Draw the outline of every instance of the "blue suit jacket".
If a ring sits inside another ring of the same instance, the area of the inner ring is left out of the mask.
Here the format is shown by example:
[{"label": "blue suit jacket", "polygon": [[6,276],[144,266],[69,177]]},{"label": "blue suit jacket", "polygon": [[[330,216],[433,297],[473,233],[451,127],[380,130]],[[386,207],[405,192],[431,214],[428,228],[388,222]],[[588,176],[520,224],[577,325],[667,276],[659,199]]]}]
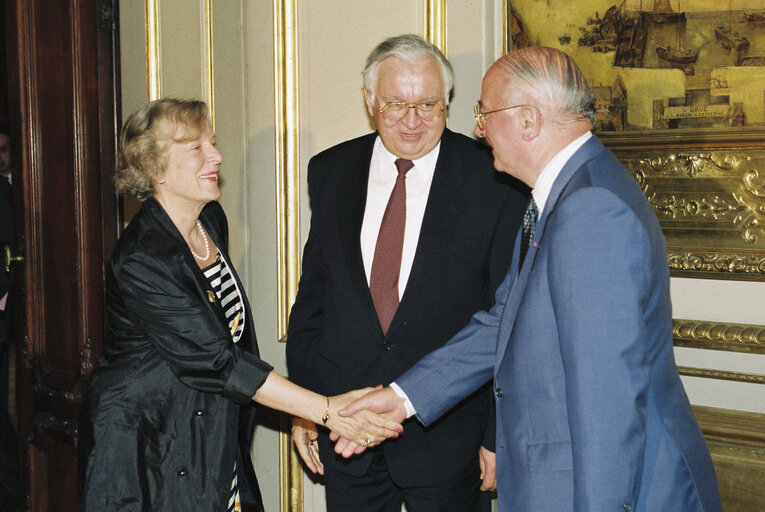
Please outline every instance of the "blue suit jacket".
[{"label": "blue suit jacket", "polygon": [[613,155],[593,136],[571,157],[556,180],[536,229],[535,238],[519,273],[517,248],[508,274],[496,294],[496,304],[490,311],[476,313],[467,327],[397,380],[413,403],[422,422],[430,424],[470,391],[494,377],[497,409],[497,455],[500,511],[522,512],[720,511],[721,506],[711,458],[682,386],[673,357],[669,279],[664,240],[656,218],[641,190]]}]

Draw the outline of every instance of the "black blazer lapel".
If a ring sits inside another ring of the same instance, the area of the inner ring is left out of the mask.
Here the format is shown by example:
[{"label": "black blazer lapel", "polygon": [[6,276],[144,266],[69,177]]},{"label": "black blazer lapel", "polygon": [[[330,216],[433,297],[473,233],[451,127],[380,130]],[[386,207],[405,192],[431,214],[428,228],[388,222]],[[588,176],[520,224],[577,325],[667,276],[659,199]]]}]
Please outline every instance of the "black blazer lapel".
[{"label": "black blazer lapel", "polygon": [[368,285],[360,245],[360,234],[365,211],[370,164],[377,133],[373,133],[359,141],[355,151],[349,152],[346,160],[341,166],[344,179],[337,185],[341,188],[336,191],[337,207],[337,220],[342,250],[353,285],[359,297],[360,302],[371,316],[373,321],[378,322]]},{"label": "black blazer lapel", "polygon": [[428,281],[445,253],[449,242],[453,239],[453,232],[458,220],[469,203],[463,192],[462,186],[465,181],[465,172],[461,158],[451,141],[455,134],[447,129],[441,139],[441,144],[421,228],[417,247],[406,289],[397,312],[392,321],[389,332],[393,331],[402,318],[406,316],[406,312],[416,308],[419,301],[416,291],[422,289],[421,283]]},{"label": "black blazer lapel", "polygon": [[[212,292],[210,284],[202,271],[197,264],[181,234],[164,209],[155,199],[149,198],[144,202],[143,209],[160,231],[164,232],[168,241],[173,244],[179,255],[185,260],[183,268],[196,287],[200,296],[205,301],[211,302],[222,327],[228,330],[225,314],[218,300],[210,301],[209,297]],[[200,216],[204,226],[210,235],[215,245],[225,252],[227,241],[221,232],[219,224],[212,221],[213,215],[209,214],[212,208],[220,209],[223,216],[221,206],[216,203],[205,207]]]}]

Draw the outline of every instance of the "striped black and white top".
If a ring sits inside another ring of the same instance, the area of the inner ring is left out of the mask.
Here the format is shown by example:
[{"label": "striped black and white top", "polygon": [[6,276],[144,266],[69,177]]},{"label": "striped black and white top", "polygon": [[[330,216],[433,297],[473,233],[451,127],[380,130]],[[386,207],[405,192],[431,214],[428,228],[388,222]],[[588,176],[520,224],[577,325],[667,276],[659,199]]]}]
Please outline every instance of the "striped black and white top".
[{"label": "striped black and white top", "polygon": [[[224,311],[234,343],[238,342],[242,335],[244,329],[245,311],[241,292],[230,270],[230,266],[224,257],[218,252],[215,263],[202,270],[218,298]],[[237,470],[235,461],[229,501],[226,512],[241,512],[237,477]]]},{"label": "striped black and white top", "polygon": [[242,335],[244,328],[245,320],[244,316],[245,314],[241,292],[230,270],[230,266],[224,258],[218,253],[215,263],[203,269],[204,276],[206,276],[218,298],[223,309],[231,331],[232,337],[234,343],[238,342]]}]

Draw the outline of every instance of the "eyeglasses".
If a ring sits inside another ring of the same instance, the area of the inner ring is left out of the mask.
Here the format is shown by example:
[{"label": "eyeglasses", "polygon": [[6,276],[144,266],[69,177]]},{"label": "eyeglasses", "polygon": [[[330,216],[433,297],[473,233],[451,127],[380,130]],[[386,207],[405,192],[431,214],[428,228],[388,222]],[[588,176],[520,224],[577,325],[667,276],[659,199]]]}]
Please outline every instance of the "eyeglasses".
[{"label": "eyeglasses", "polygon": [[398,101],[394,101],[386,104],[377,110],[387,122],[397,122],[404,118],[408,113],[410,109],[414,108],[417,116],[424,121],[433,121],[439,118],[443,113],[445,106],[437,102],[432,102],[409,103]]},{"label": "eyeglasses", "polygon": [[474,117],[479,129],[483,130],[485,126],[485,120],[487,115],[498,112],[515,108],[531,106],[527,104],[522,104],[514,105],[493,110],[485,112],[480,112],[480,105],[476,104],[473,109],[474,111]]}]

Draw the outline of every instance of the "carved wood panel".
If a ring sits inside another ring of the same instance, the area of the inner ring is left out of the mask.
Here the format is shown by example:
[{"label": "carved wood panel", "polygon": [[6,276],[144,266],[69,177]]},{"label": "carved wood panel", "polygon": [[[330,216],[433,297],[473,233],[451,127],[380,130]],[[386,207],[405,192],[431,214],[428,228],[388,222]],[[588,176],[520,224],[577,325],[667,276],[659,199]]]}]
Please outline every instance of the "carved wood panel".
[{"label": "carved wood panel", "polygon": [[19,436],[22,448],[23,509],[38,511],[74,510],[78,509],[76,444],[80,403],[103,337],[103,267],[117,234],[117,202],[110,181],[115,159],[116,93],[116,0],[74,0],[50,2],[45,0],[7,0],[9,55],[9,91],[12,121],[20,154],[20,169],[14,172],[15,215],[18,237],[18,249],[26,258],[19,271],[21,287],[18,325],[19,347],[18,370]]},{"label": "carved wood panel", "polygon": [[760,414],[698,406],[694,406],[694,411],[707,441],[717,473],[724,512],[749,512],[760,510],[765,502],[765,489],[762,485],[765,480],[765,414]]}]

